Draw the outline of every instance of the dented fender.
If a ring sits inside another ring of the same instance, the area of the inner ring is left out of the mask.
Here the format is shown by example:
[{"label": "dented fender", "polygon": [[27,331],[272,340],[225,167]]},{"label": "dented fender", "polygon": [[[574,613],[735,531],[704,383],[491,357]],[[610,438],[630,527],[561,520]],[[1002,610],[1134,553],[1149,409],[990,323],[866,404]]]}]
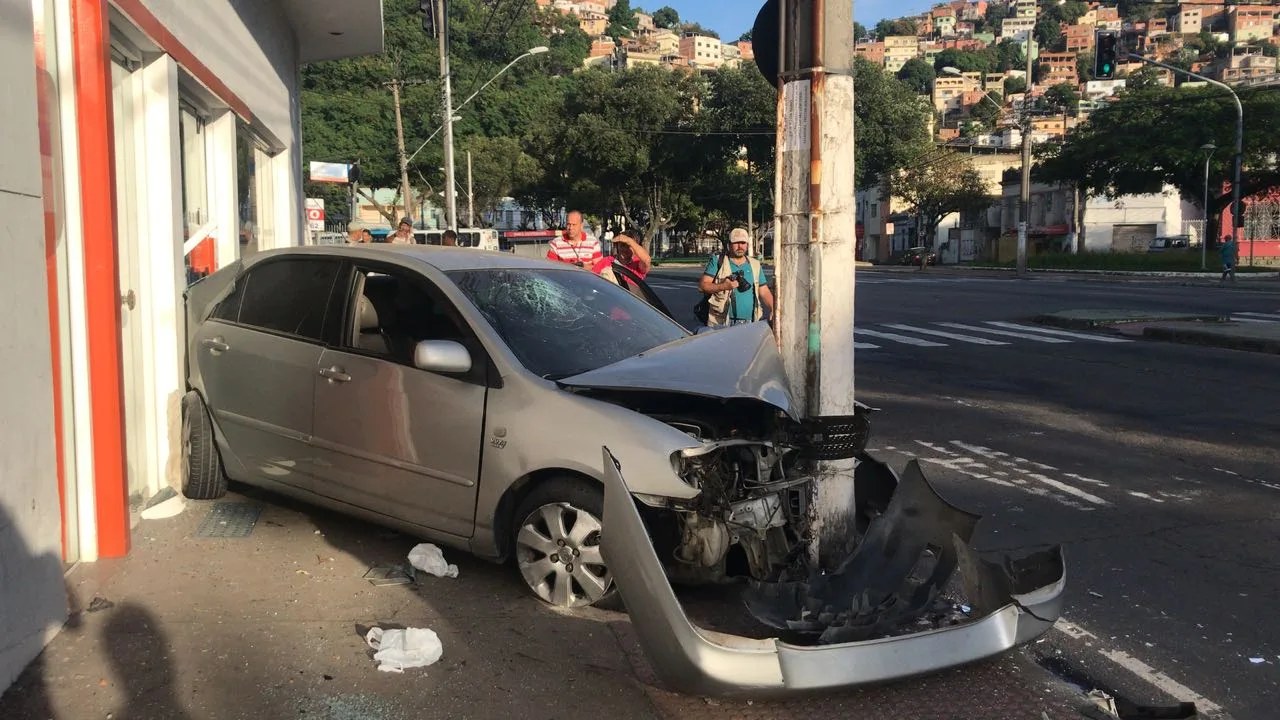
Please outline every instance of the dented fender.
[{"label": "dented fender", "polygon": [[[712,631],[694,625],[683,611],[655,551],[622,473],[623,469],[607,448],[602,448],[605,492],[601,548],[629,613],[639,641],[658,677],[676,691],[706,696],[770,698],[884,682],[934,672],[994,656],[1039,637],[1051,627],[1061,613],[1067,573],[1060,546],[1017,558],[986,560],[967,547],[968,537],[956,536],[954,567],[962,575],[972,611],[970,622],[897,636],[800,646],[777,638],[755,639]],[[935,511],[967,514],[946,504],[930,485],[914,461],[902,478],[885,513],[872,521],[868,535],[893,536],[902,532],[894,517],[915,516],[918,504]],[[809,588],[805,583],[774,584],[778,597],[756,586],[754,602],[782,597],[799,600]],[[854,579],[869,568],[851,556],[845,567]],[[968,535],[978,518],[960,523],[960,535]],[[789,609],[784,601],[775,607],[783,614]]]}]

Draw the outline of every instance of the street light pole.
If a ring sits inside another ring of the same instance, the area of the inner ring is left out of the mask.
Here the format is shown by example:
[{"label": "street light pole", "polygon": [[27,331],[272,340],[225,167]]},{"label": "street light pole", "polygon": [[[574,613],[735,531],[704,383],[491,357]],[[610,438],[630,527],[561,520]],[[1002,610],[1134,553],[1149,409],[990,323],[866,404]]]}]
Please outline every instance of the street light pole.
[{"label": "street light pole", "polygon": [[[1128,57],[1142,62],[1185,75],[1221,88],[1231,94],[1237,111],[1235,150],[1233,166],[1232,193],[1232,237],[1239,240],[1238,236],[1242,223],[1241,200],[1241,173],[1243,150],[1243,108],[1238,96],[1230,86],[1216,80],[1173,66],[1156,61],[1137,54],[1129,53]],[[1250,264],[1252,267],[1254,260],[1253,242],[1251,238],[1250,247]]]},{"label": "street light pole", "polygon": [[1201,233],[1201,270],[1207,270],[1207,264],[1206,249],[1208,237],[1209,223],[1209,166],[1213,154],[1217,149],[1214,144],[1210,143],[1202,145],[1200,149],[1209,151],[1205,161],[1204,180],[1204,201],[1203,205],[1204,217],[1204,224]]}]

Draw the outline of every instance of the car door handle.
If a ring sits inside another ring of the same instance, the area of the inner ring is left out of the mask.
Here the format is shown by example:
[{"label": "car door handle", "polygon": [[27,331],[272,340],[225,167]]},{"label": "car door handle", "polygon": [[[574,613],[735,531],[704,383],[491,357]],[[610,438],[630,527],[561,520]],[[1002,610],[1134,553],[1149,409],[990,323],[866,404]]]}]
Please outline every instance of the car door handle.
[{"label": "car door handle", "polygon": [[203,340],[201,343],[215,353],[228,351],[230,346],[220,337],[216,337]]},{"label": "car door handle", "polygon": [[348,382],[352,379],[350,375],[346,373],[341,367],[335,365],[329,368],[320,369],[319,374],[327,379],[331,382]]}]

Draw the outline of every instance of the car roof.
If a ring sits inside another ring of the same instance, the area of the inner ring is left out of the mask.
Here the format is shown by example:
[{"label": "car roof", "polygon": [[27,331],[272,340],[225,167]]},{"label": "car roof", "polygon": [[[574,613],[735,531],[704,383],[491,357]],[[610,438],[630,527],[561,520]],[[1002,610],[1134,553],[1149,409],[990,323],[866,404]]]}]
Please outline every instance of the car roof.
[{"label": "car roof", "polygon": [[251,265],[271,257],[298,256],[321,256],[373,260],[386,259],[389,254],[396,256],[400,259],[429,265],[442,272],[481,269],[567,269],[573,266],[542,259],[519,256],[512,253],[480,250],[472,248],[465,248],[410,244],[346,244],[348,245],[299,246],[269,250],[255,254],[247,261]]}]

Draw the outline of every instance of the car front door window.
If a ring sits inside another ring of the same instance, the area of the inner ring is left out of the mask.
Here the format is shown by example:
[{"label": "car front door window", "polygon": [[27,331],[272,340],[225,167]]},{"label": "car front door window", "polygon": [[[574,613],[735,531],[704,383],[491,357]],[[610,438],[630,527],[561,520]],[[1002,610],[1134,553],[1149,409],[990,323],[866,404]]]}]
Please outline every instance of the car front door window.
[{"label": "car front door window", "polygon": [[214,311],[215,318],[268,331],[316,341],[323,340],[330,299],[339,274],[340,264],[334,260],[315,258],[301,258],[266,262],[252,269],[236,283],[236,288]]}]

